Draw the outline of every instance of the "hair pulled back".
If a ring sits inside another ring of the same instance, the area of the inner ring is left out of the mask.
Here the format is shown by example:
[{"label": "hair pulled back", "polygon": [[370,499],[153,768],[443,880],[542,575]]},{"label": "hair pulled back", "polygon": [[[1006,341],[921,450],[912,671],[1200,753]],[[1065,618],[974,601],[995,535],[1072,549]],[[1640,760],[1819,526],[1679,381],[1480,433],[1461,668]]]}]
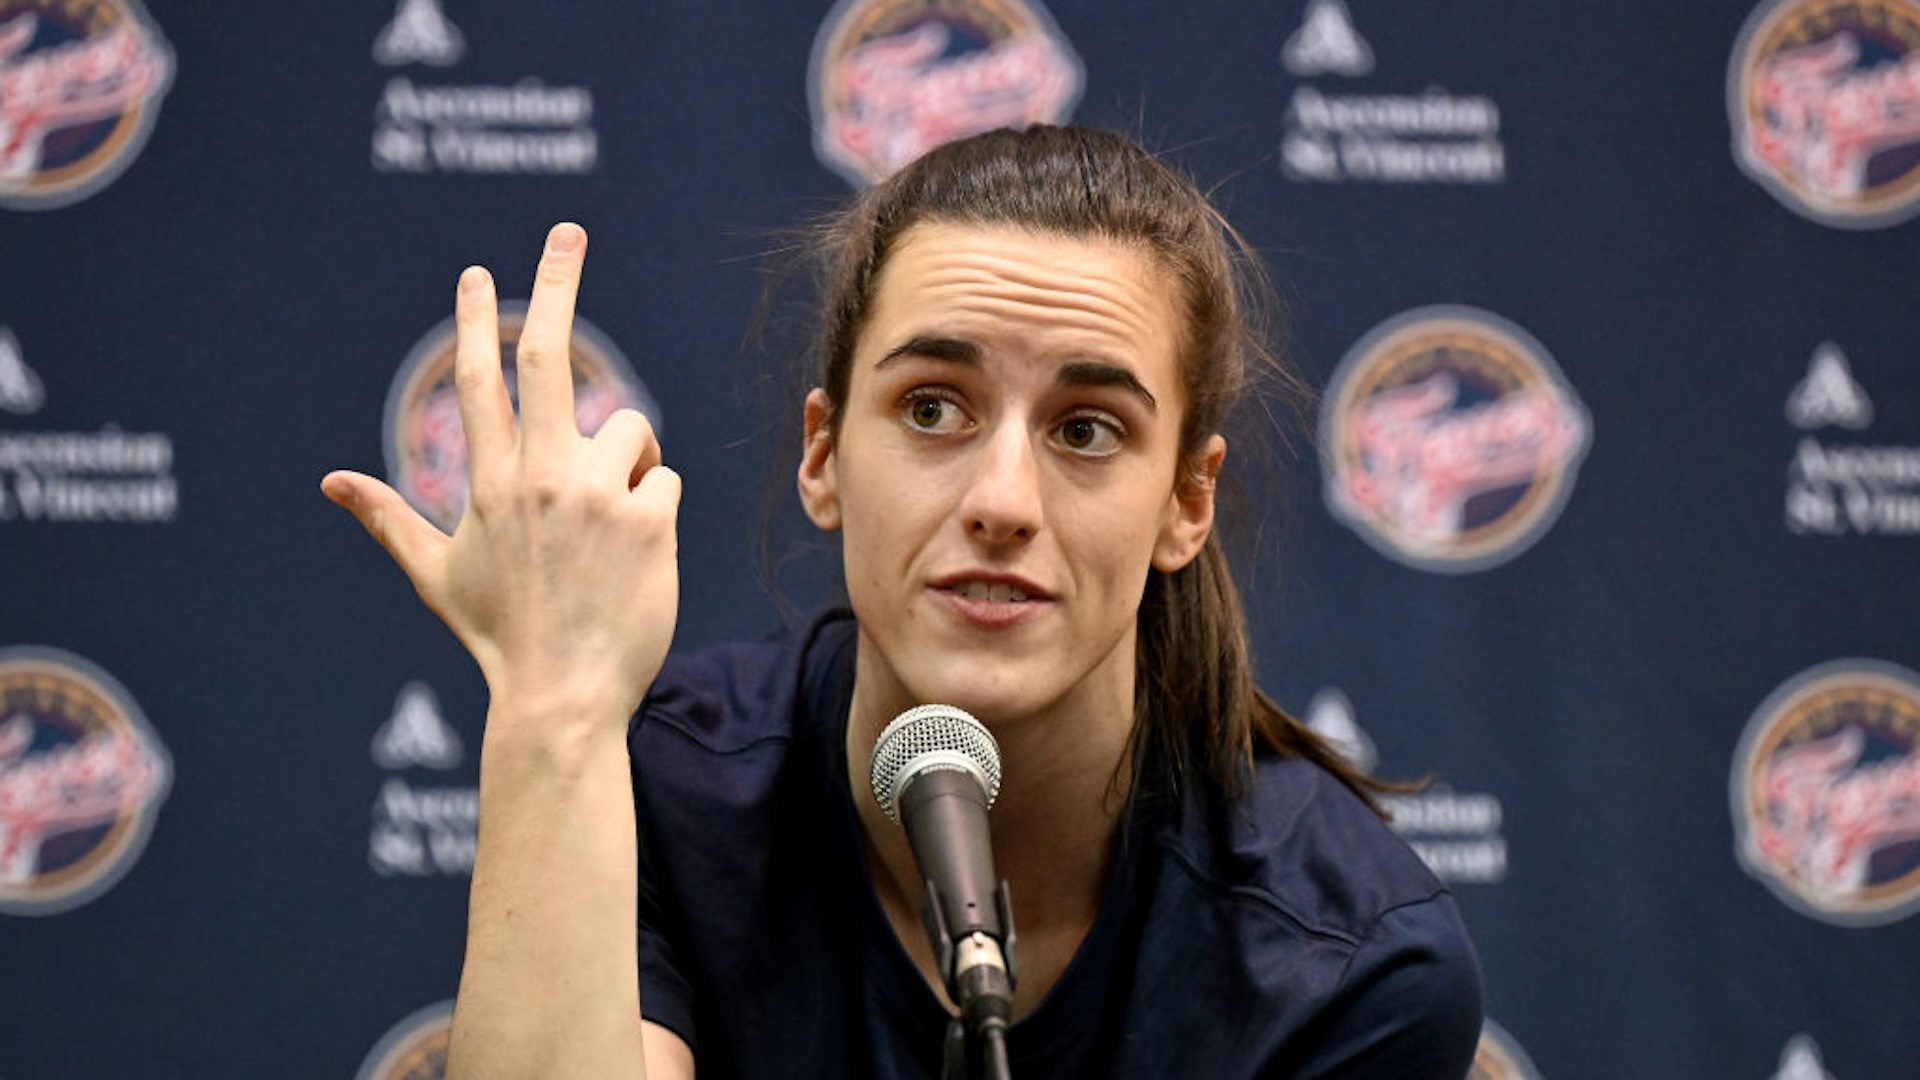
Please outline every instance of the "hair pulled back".
[{"label": "hair pulled back", "polygon": [[[1186,406],[1179,438],[1181,484],[1212,485],[1214,478],[1204,473],[1203,450],[1237,403],[1261,385],[1304,396],[1305,386],[1269,347],[1261,316],[1278,306],[1247,244],[1187,178],[1121,135],[1086,128],[1041,126],[994,131],[940,145],[868,191],[826,226],[820,249],[822,305],[815,376],[835,409],[827,423],[837,432],[856,343],[869,317],[881,269],[908,230],[922,223],[1019,227],[1043,234],[1113,242],[1149,253],[1178,290],[1183,323],[1178,360]],[[1217,528],[1194,560],[1174,574],[1151,570],[1138,613],[1133,761],[1161,761],[1174,784],[1192,776],[1198,754],[1213,780],[1229,792],[1241,789],[1249,773],[1256,742],[1317,761],[1366,799],[1388,787],[1355,770],[1314,733],[1293,719],[1256,686],[1244,611]]]}]

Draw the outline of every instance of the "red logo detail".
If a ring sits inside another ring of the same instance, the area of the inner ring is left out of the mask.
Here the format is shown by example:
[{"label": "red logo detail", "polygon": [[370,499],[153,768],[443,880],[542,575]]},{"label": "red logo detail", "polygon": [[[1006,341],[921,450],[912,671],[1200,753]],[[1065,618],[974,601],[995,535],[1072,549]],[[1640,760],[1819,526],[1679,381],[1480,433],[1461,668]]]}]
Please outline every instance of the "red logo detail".
[{"label": "red logo detail", "polygon": [[939,144],[995,128],[1066,121],[1078,99],[1084,75],[1081,65],[1041,4],[1027,0],[842,0],[828,17],[816,38],[809,81],[817,154],[855,184],[876,183]]},{"label": "red logo detail", "polygon": [[1589,415],[1544,348],[1519,327],[1491,313],[1458,306],[1431,306],[1407,311],[1380,324],[1351,349],[1330,378],[1322,409],[1320,449],[1328,509],[1384,554],[1417,569],[1464,574],[1498,565],[1525,551],[1551,526],[1568,497],[1590,440]]},{"label": "red logo detail", "polygon": [[25,188],[44,164],[44,148],[50,133],[118,116],[140,105],[161,88],[170,74],[170,59],[141,24],[124,20],[98,36],[29,53],[24,52],[36,33],[38,17],[28,12],[0,26],[0,192]]},{"label": "red logo detail", "polygon": [[1790,905],[1815,918],[1841,925],[1879,925],[1901,919],[1920,909],[1920,675],[1886,662],[1856,658],[1835,661],[1804,671],[1774,691],[1754,713],[1735,753],[1730,791],[1740,865]]},{"label": "red logo detail", "polygon": [[1747,146],[1753,157],[1785,178],[1819,196],[1839,200],[1857,197],[1865,188],[1868,162],[1878,152],[1920,140],[1920,53],[1867,71],[1855,71],[1861,46],[1852,34],[1842,33],[1824,42],[1776,54],[1759,65],[1758,92],[1763,107],[1760,121],[1748,130]]},{"label": "red logo detail", "polygon": [[140,741],[124,730],[98,734],[37,754],[28,755],[36,724],[23,715],[0,725],[0,885],[18,885],[31,880],[40,872],[40,851],[49,839],[75,831],[107,825],[137,809],[157,794],[164,776],[163,767]]},{"label": "red logo detail", "polygon": [[825,139],[846,158],[866,164],[880,176],[893,172],[939,144],[961,136],[1063,113],[1078,91],[1077,71],[1051,40],[1041,35],[1025,34],[996,43],[976,53],[953,60],[942,60],[951,32],[938,23],[922,25],[907,33],[860,44],[840,62],[837,76],[846,93],[846,109],[827,120]]},{"label": "red logo detail", "polygon": [[1920,838],[1920,759],[1910,755],[1859,765],[1865,739],[1859,729],[1849,728],[1827,737],[1783,750],[1762,766],[1758,782],[1765,816],[1755,824],[1755,848],[1777,870],[1803,878],[1814,891],[1835,896],[1852,896],[1870,884],[1870,861],[1877,851]]},{"label": "red logo detail", "polygon": [[1435,540],[1451,539],[1460,532],[1467,501],[1476,495],[1508,489],[1566,461],[1584,444],[1584,421],[1549,389],[1529,389],[1459,412],[1452,411],[1459,393],[1457,380],[1443,373],[1382,393],[1362,404],[1356,417],[1359,467],[1346,478],[1346,493],[1357,508],[1390,518],[1410,535]]}]

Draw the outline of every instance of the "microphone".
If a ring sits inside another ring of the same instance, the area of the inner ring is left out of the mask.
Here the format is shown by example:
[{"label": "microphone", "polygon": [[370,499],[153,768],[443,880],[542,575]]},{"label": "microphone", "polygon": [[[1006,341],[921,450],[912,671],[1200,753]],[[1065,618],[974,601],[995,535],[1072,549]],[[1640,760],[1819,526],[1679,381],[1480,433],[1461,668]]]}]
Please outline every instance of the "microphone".
[{"label": "microphone", "polygon": [[933,704],[910,709],[889,722],[876,743],[870,775],[873,794],[888,817],[904,826],[927,891],[921,916],[950,999],[959,1007],[968,1032],[995,1044],[1011,1020],[1015,940],[1008,889],[994,875],[986,815],[1000,787],[1001,764],[998,746],[981,722],[957,707]]}]

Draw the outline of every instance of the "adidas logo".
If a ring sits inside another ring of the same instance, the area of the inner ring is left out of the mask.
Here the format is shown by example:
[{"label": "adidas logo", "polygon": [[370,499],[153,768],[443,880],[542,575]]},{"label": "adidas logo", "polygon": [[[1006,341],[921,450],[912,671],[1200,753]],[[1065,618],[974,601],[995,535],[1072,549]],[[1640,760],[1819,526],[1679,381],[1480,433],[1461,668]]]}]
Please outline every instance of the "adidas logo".
[{"label": "adidas logo", "polygon": [[1773,1080],[1834,1080],[1833,1076],[1825,1069],[1817,1046],[1811,1038],[1803,1033],[1793,1037],[1783,1051],[1779,1068]]},{"label": "adidas logo", "polygon": [[1371,772],[1378,762],[1378,751],[1370,736],[1359,726],[1350,702],[1340,690],[1330,688],[1319,691],[1309,703],[1304,720],[1306,726],[1331,744],[1334,749],[1351,764],[1363,772]]},{"label": "adidas logo", "polygon": [[440,67],[450,66],[460,60],[465,50],[464,37],[440,9],[438,0],[400,0],[393,19],[379,34],[373,46],[373,55],[376,62],[384,66],[395,67],[415,62]]},{"label": "adidas logo", "polygon": [[397,769],[413,766],[448,770],[460,762],[463,748],[459,736],[445,721],[433,691],[424,683],[415,681],[404,685],[397,698],[391,718],[375,734],[372,744],[372,759],[382,769]]},{"label": "adidas logo", "polygon": [[1786,402],[1786,418],[1799,429],[1810,430],[1831,425],[1860,431],[1870,425],[1873,415],[1872,404],[1866,392],[1852,376],[1845,354],[1831,341],[1820,343],[1811,357],[1807,374],[1791,391]]},{"label": "adidas logo", "polygon": [[45,401],[44,387],[38,376],[26,363],[16,336],[7,327],[0,327],[0,410],[17,415],[29,415],[38,411]]},{"label": "adidas logo", "polygon": [[1371,72],[1375,63],[1371,48],[1355,29],[1349,12],[1342,0],[1310,0],[1302,24],[1283,46],[1281,56],[1284,69],[1297,76],[1304,77],[1328,73],[1349,76],[1362,76]]}]

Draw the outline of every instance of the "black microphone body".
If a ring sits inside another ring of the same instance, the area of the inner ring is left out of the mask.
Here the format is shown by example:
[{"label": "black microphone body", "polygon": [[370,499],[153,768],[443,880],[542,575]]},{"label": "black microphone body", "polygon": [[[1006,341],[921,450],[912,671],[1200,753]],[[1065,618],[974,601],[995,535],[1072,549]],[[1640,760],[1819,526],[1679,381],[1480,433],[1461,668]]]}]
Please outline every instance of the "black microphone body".
[{"label": "black microphone body", "polygon": [[902,824],[925,885],[922,920],[950,998],[959,1009],[971,1052],[1003,1059],[988,1072],[1004,1076],[1003,1035],[1012,1018],[1015,937],[1008,889],[994,874],[987,814],[998,788],[1000,765],[997,745],[979,722],[963,711],[949,706],[921,706],[894,719],[877,742],[871,775],[874,794],[887,814]]},{"label": "black microphone body", "polygon": [[996,890],[988,828],[986,793],[974,776],[963,770],[936,765],[909,775],[902,784],[898,802],[899,814],[922,877],[935,886],[946,933],[954,939],[979,930],[999,940],[1005,936],[994,899]]}]

